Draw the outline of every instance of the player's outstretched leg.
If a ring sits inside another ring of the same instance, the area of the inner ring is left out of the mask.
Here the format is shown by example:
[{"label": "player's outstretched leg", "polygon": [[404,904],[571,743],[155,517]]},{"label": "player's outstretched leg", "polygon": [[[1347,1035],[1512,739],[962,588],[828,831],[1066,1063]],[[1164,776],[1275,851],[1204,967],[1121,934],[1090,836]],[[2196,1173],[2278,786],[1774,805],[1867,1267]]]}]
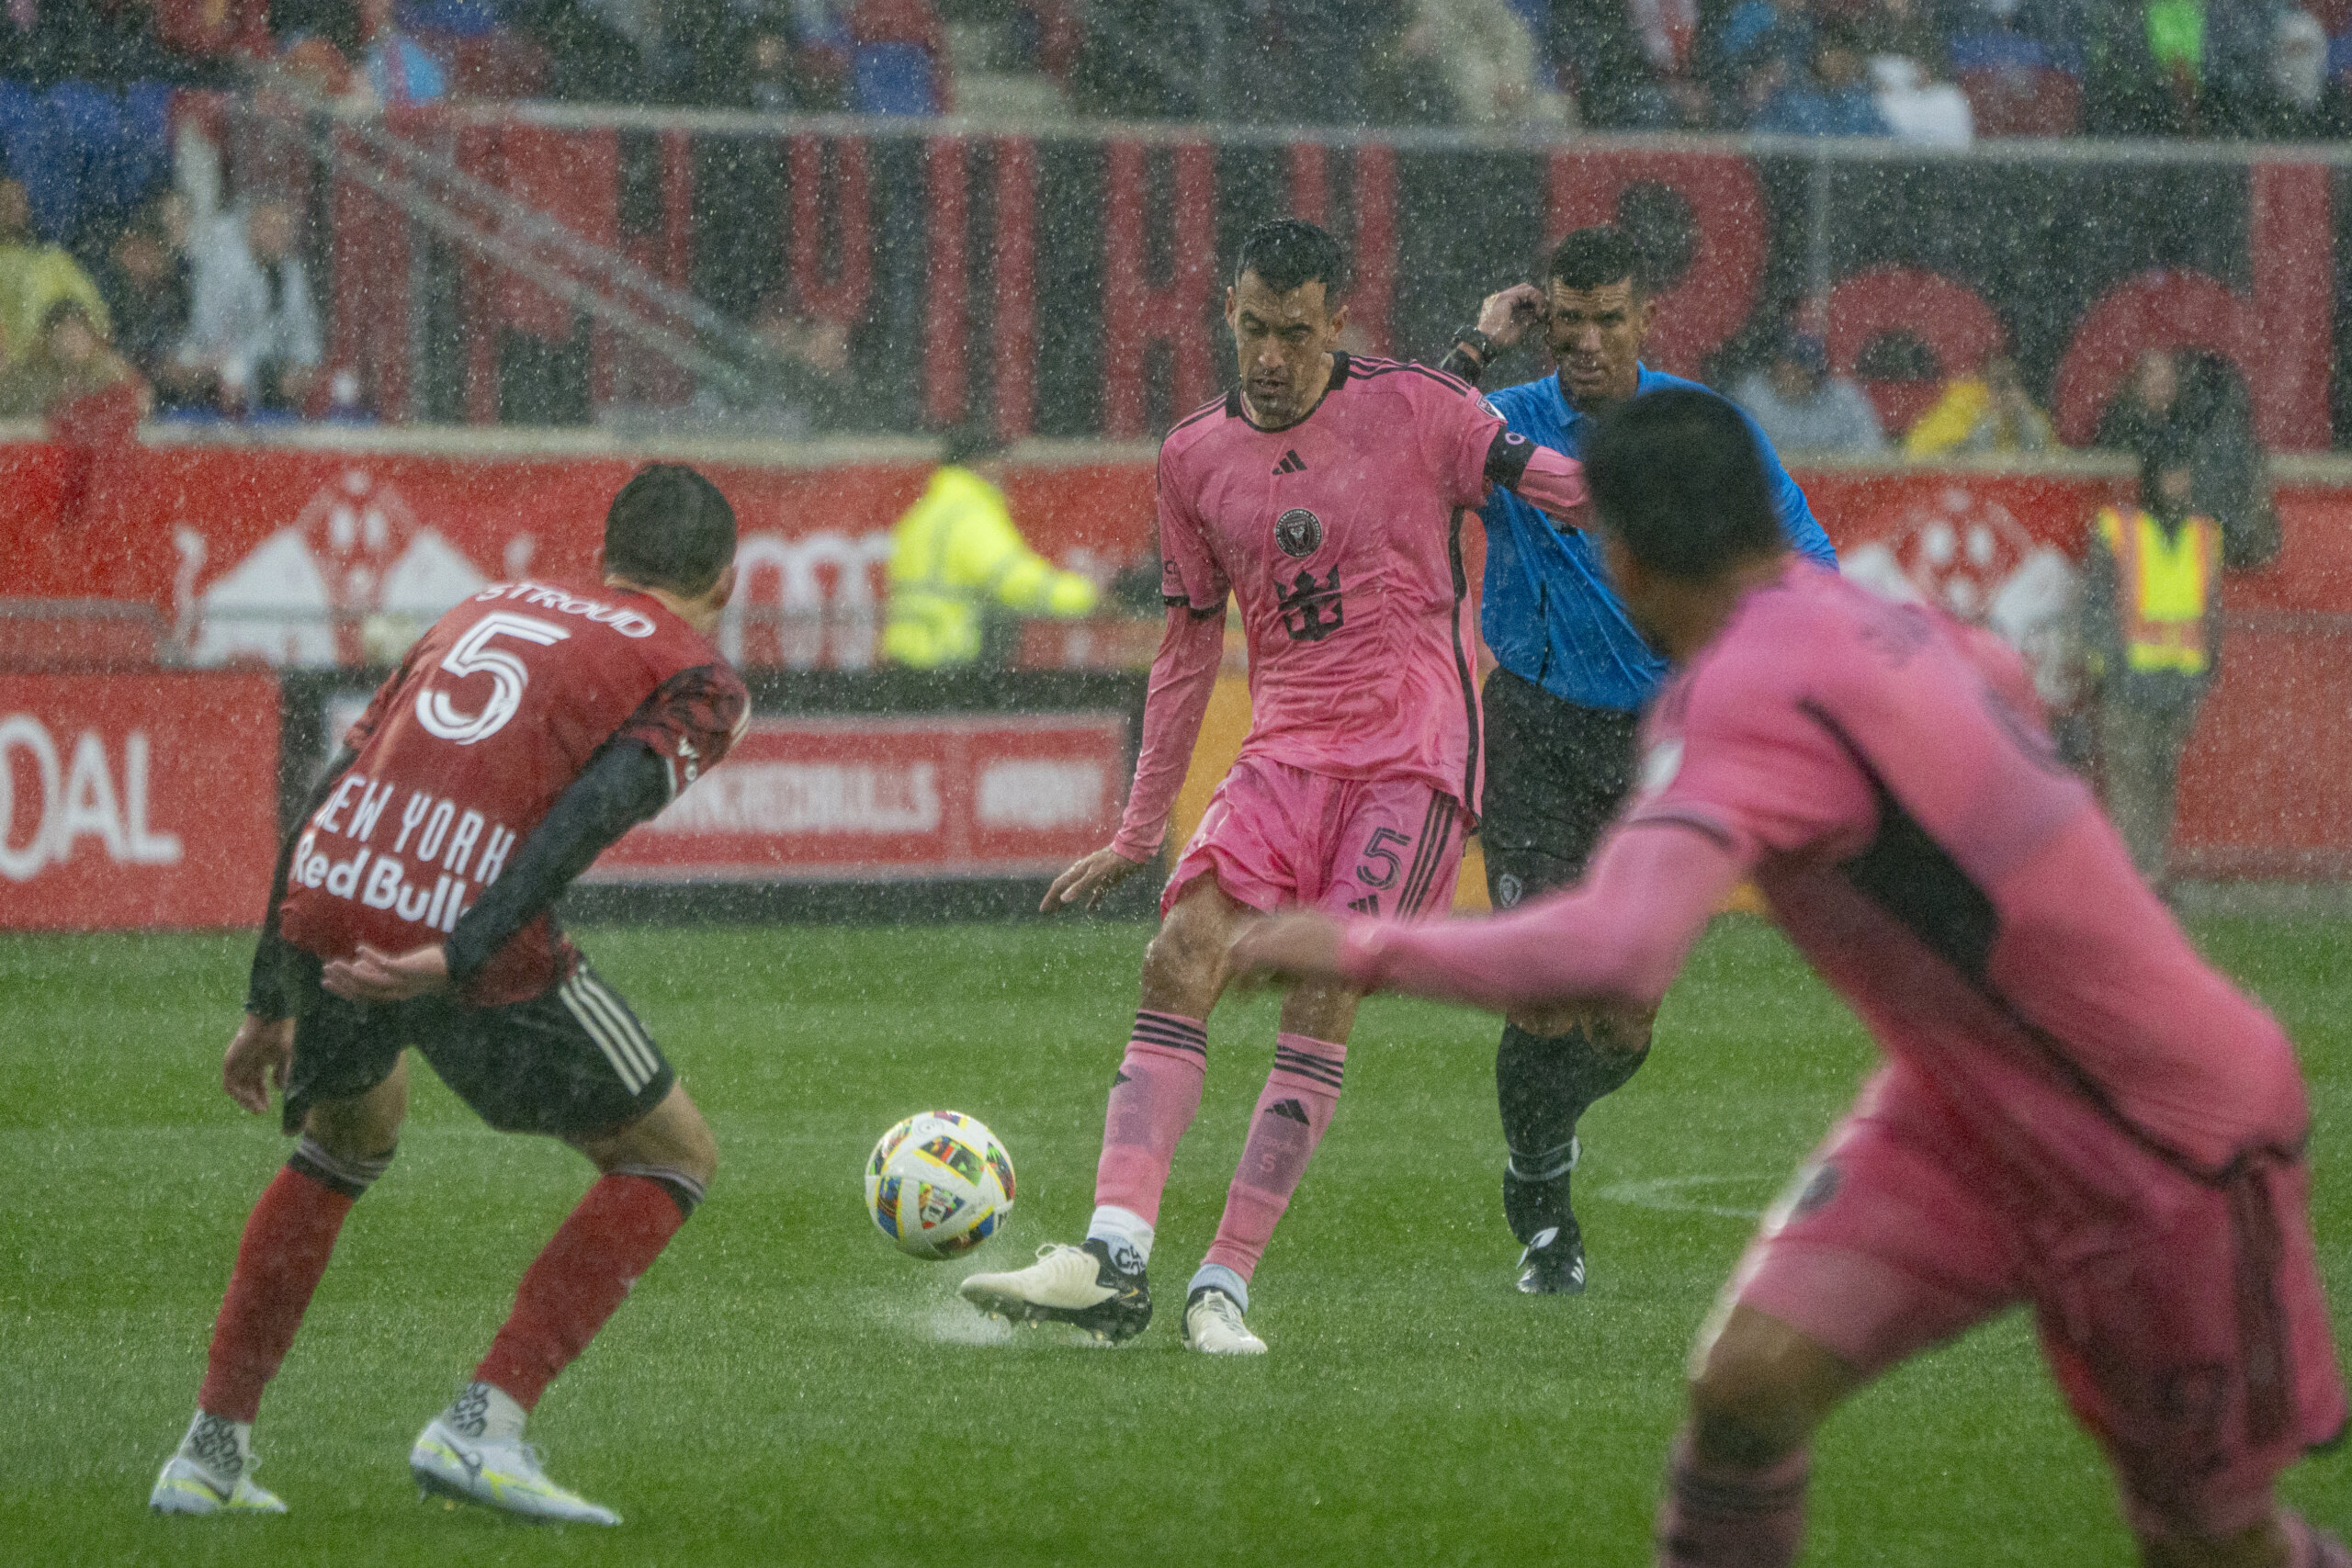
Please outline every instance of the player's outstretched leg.
[{"label": "player's outstretched leg", "polygon": [[[1243,1322],[1249,1301],[1249,1281],[1334,1114],[1343,1076],[1346,1046],[1332,1040],[1286,1031],[1278,1035],[1274,1064],[1259,1098],[1215,1240],[1188,1288],[1183,1332],[1187,1348],[1209,1353],[1262,1354],[1267,1347]],[[1309,1021],[1344,1039],[1352,1017],[1353,996],[1301,987],[1285,1006],[1285,1022]]]},{"label": "player's outstretched leg", "polygon": [[1176,1147],[1199,1111],[1205,1074],[1205,1020],[1224,985],[1224,955],[1240,907],[1224,894],[1212,875],[1203,875],[1185,888],[1148,950],[1143,971],[1141,1006],[1110,1091],[1092,1216],[1083,1246],[1046,1245],[1031,1266],[1010,1271],[975,1273],[959,1283],[959,1295],[985,1313],[1020,1322],[1067,1322],[1108,1343],[1122,1343],[1142,1333],[1152,1316],[1147,1272],[1161,1197]]},{"label": "player's outstretched leg", "polygon": [[1506,1217],[1522,1247],[1518,1288],[1528,1294],[1580,1293],[1587,1282],[1581,1232],[1570,1203],[1570,1180],[1580,1152],[1576,1126],[1589,1106],[1627,1082],[1646,1058],[1650,1039],[1649,1021],[1600,1011],[1577,1016],[1506,1022],[1496,1059],[1498,1095],[1509,1155],[1502,1184]]},{"label": "player's outstretched leg", "polygon": [[1690,1388],[1690,1418],[1675,1440],[1657,1529],[1657,1568],[1791,1568],[1803,1544],[1810,1437],[1828,1413],[1859,1385],[1860,1377],[1833,1353],[1788,1325],[1746,1306],[1736,1306],[1702,1355]]},{"label": "player's outstretched leg", "polygon": [[716,1165],[716,1151],[707,1126],[682,1087],[675,1087],[655,1110],[617,1134],[573,1141],[603,1172],[525,1273],[512,1312],[470,1381],[418,1437],[410,1454],[411,1471],[423,1491],[478,1502],[535,1518],[616,1526],[618,1515],[550,1481],[523,1433],[526,1417],[555,1377],[580,1354],[700,1202]]},{"label": "player's outstretched leg", "polygon": [[396,1065],[385,1081],[353,1100],[314,1106],[305,1118],[306,1134],[251,1212],[214,1330],[196,1416],[151,1491],[150,1508],[165,1514],[284,1513],[285,1503],[254,1483],[251,1433],[264,1389],[283,1362],[330,1258],[342,1224],[356,1201],[390,1166],[406,1104],[404,1065]]}]

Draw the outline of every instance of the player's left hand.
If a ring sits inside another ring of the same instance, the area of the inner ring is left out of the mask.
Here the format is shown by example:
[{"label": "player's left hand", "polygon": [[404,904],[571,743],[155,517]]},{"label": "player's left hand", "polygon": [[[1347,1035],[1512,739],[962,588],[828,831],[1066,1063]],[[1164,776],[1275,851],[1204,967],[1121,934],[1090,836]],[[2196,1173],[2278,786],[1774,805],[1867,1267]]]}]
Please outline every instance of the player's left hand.
[{"label": "player's left hand", "polygon": [[1231,943],[1228,970],[1238,979],[1260,980],[1345,979],[1340,962],[1344,926],[1330,916],[1314,912],[1291,912],[1250,922]]},{"label": "player's left hand", "polygon": [[437,943],[392,956],[362,942],[355,958],[329,962],[322,967],[322,983],[327,991],[347,1000],[368,1002],[401,1001],[447,988],[449,983],[446,948]]}]

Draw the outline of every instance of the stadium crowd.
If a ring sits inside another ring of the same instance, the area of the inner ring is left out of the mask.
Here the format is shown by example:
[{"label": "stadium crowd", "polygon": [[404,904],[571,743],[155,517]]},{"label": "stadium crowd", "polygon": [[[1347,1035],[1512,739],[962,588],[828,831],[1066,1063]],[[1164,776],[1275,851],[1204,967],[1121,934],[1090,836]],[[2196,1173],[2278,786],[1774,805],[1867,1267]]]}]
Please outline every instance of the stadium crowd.
[{"label": "stadium crowd", "polygon": [[963,109],[1312,124],[1660,128],[1949,139],[2015,132],[2319,138],[2346,133],[2352,0],[10,0],[0,11],[0,73],[11,85],[2,120],[61,85],[85,130],[108,118],[92,96],[123,95],[120,114],[152,130],[155,87],[291,73],[331,96],[424,103],[453,96],[922,115]]}]

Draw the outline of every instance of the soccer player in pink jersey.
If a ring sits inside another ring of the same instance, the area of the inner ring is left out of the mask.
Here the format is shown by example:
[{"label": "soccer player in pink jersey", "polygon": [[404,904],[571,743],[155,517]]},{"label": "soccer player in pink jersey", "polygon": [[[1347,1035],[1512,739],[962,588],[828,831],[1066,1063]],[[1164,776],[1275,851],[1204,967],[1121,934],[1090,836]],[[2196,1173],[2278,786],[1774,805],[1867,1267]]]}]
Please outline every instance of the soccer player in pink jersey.
[{"label": "soccer player in pink jersey", "polygon": [[[982,1309],[1016,1319],[1069,1321],[1113,1341],[1140,1334],[1151,1315],[1145,1272],[1173,1151],[1199,1109],[1206,1065],[1205,1021],[1227,983],[1227,946],[1244,918],[1293,906],[1415,917],[1449,904],[1462,841],[1479,803],[1479,702],[1475,679],[1476,608],[1461,552],[1464,524],[1494,482],[1510,486],[1558,516],[1583,503],[1579,466],[1512,434],[1464,382],[1413,364],[1352,358],[1334,347],[1346,321],[1340,247],[1319,227],[1288,219],[1261,225],[1244,239],[1225,308],[1238,354],[1240,389],[1181,421],[1161,448],[1157,484],[1167,629],[1149,680],[1141,756],[1119,834],[1055,881],[1044,907],[1088,906],[1156,856],[1222,659],[1227,597],[1238,596],[1249,642],[1252,728],[1161,895],[1162,927],[1144,958],[1138,1016],[1111,1090],[1092,1217],[1084,1247],[1047,1246],[1032,1267],[966,1279],[960,1292]],[[1299,988],[1286,999],[1273,1060],[1213,1246],[1187,1290],[1184,1343],[1209,1353],[1262,1353],[1244,1320],[1251,1274],[1334,1112],[1357,992],[1337,984]]]},{"label": "soccer player in pink jersey", "polygon": [[2046,1359],[2077,1416],[2106,1448],[2145,1561],[2158,1568],[2352,1568],[2352,1554],[2275,1502],[2277,1473],[2345,1428],[2346,1410],[2308,1222],[2307,1096],[2290,1045],[2271,1018],[2204,964],[2133,867],[2082,783],[2055,761],[2016,657],[1921,607],[1889,604],[1786,553],[1747,428],[1718,399],[1669,390],[1609,414],[1585,452],[1609,569],[1625,604],[1679,671],[1647,719],[1642,780],[1583,884],[1508,916],[1415,929],[1304,913],[1257,925],[1236,942],[1234,966],[1506,1008],[1586,999],[1654,1006],[1724,895],[1752,874],[1789,937],[1860,1014],[1890,1059],[1764,1224],[1703,1333],[1659,1524],[1656,1561],[1673,1567],[1780,1568],[1800,1551],[1810,1435],[1833,1408],[1882,1371],[2020,1302],[2035,1308]]}]

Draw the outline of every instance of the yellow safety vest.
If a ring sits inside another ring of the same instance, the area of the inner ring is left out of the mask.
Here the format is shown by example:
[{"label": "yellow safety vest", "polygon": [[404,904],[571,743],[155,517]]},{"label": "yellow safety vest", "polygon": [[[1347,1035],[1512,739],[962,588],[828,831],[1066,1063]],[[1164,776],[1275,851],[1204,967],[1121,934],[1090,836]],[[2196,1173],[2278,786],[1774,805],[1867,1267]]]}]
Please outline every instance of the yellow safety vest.
[{"label": "yellow safety vest", "polygon": [[943,464],[924,493],[895,526],[888,575],[889,596],[883,652],[890,661],[912,668],[932,669],[970,664],[982,653],[984,615],[992,604],[1019,615],[1069,617],[1091,614],[1099,597],[1090,579],[1057,570],[1024,545],[1001,492],[969,469]]},{"label": "yellow safety vest", "polygon": [[2172,536],[2144,509],[2124,513],[2109,507],[2098,513],[2096,529],[2116,562],[2117,622],[2122,627],[2128,665],[2134,671],[2202,675],[2211,665],[2204,625],[2221,568],[2221,532],[2215,522],[2201,516],[2186,517]]}]

